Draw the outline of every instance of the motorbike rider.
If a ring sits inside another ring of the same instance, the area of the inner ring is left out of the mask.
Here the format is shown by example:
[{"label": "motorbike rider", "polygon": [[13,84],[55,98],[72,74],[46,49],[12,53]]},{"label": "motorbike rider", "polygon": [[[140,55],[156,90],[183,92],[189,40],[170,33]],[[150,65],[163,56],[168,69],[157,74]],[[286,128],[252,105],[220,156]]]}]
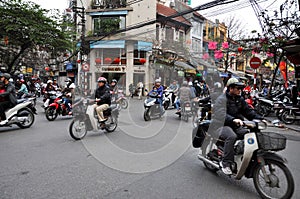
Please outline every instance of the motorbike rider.
[{"label": "motorbike rider", "polygon": [[177,110],[176,114],[179,114],[181,112],[180,105],[181,104],[183,104],[185,102],[190,102],[194,97],[195,99],[195,95],[194,90],[193,92],[189,86],[188,88],[188,84],[187,81],[183,81],[182,86],[179,90],[178,98],[175,104]]},{"label": "motorbike rider", "polygon": [[53,86],[55,90],[59,90],[60,88],[60,87],[57,82],[57,80],[55,77],[53,80],[52,86]]},{"label": "motorbike rider", "polygon": [[157,98],[158,96],[157,100],[160,106],[160,110],[161,116],[163,115],[164,111],[162,103],[163,103],[163,92],[164,88],[161,84],[161,80],[160,79],[156,79],[155,82],[155,83],[151,91],[149,92],[152,93],[157,93]]},{"label": "motorbike rider", "polygon": [[17,103],[16,95],[15,93],[15,89],[14,85],[10,82],[9,83],[10,76],[11,78],[10,74],[6,73],[4,73],[0,75],[0,81],[3,82],[4,86],[4,92],[0,93],[0,98],[1,96],[2,100],[0,103],[0,125],[7,123],[5,112],[8,108],[10,108],[14,107]]},{"label": "motorbike rider", "polygon": [[117,100],[118,95],[118,91],[117,80],[115,79],[113,79],[110,84],[110,89],[112,96],[113,99],[116,100]]},{"label": "motorbike rider", "polygon": [[102,124],[100,125],[102,126],[106,125],[102,122],[105,122],[106,120],[104,117],[103,112],[109,108],[111,104],[111,98],[110,89],[108,85],[106,85],[107,81],[107,79],[103,77],[99,77],[97,81],[98,83],[98,87],[95,92],[95,97],[96,103],[94,106],[94,107],[96,110],[100,124],[101,122]]},{"label": "motorbike rider", "polygon": [[212,132],[216,132],[224,142],[224,156],[220,164],[223,172],[227,175],[232,175],[231,164],[234,160],[234,145],[237,138],[242,138],[246,132],[241,128],[244,118],[249,119],[247,120],[259,119],[263,120],[263,117],[259,115],[252,109],[248,105],[244,99],[241,95],[241,92],[244,86],[244,84],[240,82],[235,78],[230,78],[226,84],[227,88],[226,92],[220,95],[216,100],[213,109],[213,119],[211,124]]},{"label": "motorbike rider", "polygon": [[173,80],[172,84],[169,86],[169,89],[173,91],[172,100],[172,104],[175,103],[175,99],[178,94],[179,89],[179,85],[176,80]]},{"label": "motorbike rider", "polygon": [[196,91],[196,97],[200,97],[202,91],[200,85],[199,86],[199,82],[200,81],[196,80],[194,81],[194,85],[193,85]]},{"label": "motorbike rider", "polygon": [[74,88],[75,90],[75,85],[70,78],[67,78],[65,82],[66,82],[66,84],[63,90],[63,92],[65,96],[63,99],[69,115],[72,115],[72,107],[71,109],[72,101],[73,101],[72,98],[73,98],[75,93]]},{"label": "motorbike rider", "polygon": [[27,85],[26,87],[24,79],[19,79],[21,80],[17,80],[17,84],[21,85],[20,86],[20,88],[17,92],[18,99],[19,98],[23,98],[27,96],[29,92],[28,93]]}]

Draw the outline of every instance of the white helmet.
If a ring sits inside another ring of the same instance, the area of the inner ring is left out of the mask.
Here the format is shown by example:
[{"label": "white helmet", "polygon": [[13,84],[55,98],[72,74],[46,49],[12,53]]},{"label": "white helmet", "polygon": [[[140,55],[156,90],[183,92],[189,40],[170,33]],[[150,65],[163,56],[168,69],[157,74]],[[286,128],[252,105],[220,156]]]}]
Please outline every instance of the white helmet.
[{"label": "white helmet", "polygon": [[193,83],[192,82],[188,82],[189,87],[190,86],[193,86]]},{"label": "white helmet", "polygon": [[52,83],[54,82],[52,80],[48,80],[47,83],[47,84]]}]

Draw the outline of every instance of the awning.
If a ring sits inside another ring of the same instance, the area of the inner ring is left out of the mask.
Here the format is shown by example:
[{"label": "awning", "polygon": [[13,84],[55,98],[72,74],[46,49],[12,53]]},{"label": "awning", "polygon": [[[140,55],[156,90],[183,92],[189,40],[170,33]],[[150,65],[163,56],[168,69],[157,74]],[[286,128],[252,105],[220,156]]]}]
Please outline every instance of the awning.
[{"label": "awning", "polygon": [[125,48],[125,40],[104,40],[100,41],[92,42],[90,44],[90,48]]},{"label": "awning", "polygon": [[190,61],[191,61],[191,63],[195,66],[202,65],[206,67],[207,68],[217,68],[216,66],[209,63],[202,59],[198,58],[192,57]]},{"label": "awning", "polygon": [[186,70],[195,70],[195,68],[188,64],[184,62],[179,61],[175,61],[174,65],[182,68]]},{"label": "awning", "polygon": [[135,49],[136,49],[140,51],[151,51],[152,49],[152,44],[151,42],[139,41],[138,42],[136,46],[135,45]]}]

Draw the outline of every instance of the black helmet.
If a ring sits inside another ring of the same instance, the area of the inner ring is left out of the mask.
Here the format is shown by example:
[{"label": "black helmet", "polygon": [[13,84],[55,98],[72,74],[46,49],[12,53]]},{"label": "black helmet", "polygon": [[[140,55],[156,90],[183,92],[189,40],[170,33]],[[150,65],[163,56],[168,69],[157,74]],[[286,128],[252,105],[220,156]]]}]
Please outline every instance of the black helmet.
[{"label": "black helmet", "polygon": [[9,73],[2,73],[0,76],[1,77],[3,77],[8,80],[12,77],[11,76]]}]

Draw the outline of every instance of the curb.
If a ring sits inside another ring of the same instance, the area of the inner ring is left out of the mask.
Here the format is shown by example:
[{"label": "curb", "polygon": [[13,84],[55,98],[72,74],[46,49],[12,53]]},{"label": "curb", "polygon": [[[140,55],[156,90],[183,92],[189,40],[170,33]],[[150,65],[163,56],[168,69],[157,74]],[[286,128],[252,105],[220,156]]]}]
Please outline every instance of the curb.
[{"label": "curb", "polygon": [[298,127],[285,126],[285,128],[287,128],[297,132],[300,132],[300,128],[299,127],[297,128]]}]

